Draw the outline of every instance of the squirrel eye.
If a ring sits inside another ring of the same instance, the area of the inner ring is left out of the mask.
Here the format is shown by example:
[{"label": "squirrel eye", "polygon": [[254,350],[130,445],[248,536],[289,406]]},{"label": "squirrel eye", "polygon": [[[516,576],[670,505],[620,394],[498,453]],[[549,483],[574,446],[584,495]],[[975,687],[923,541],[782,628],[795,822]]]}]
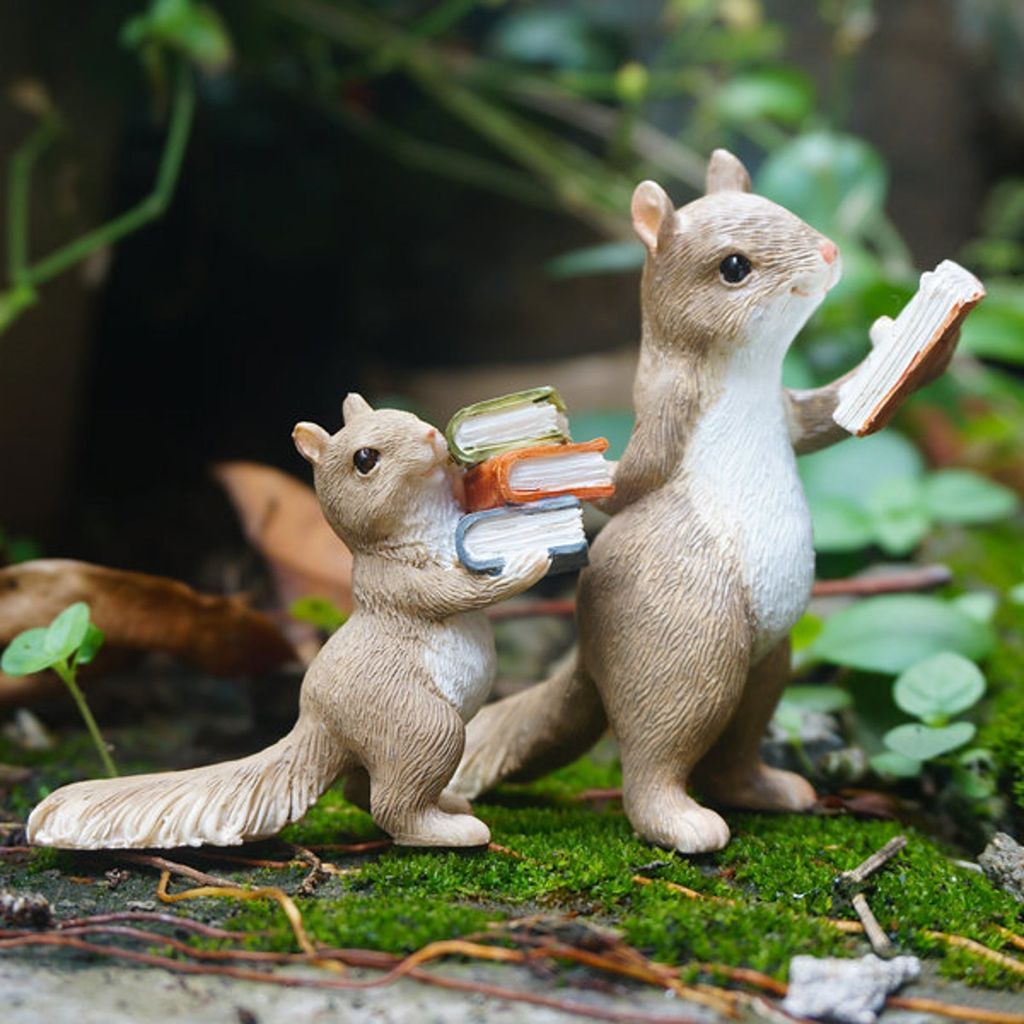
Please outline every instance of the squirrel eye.
[{"label": "squirrel eye", "polygon": [[752,266],[748,258],[738,253],[734,253],[725,257],[719,265],[719,272],[726,283],[735,284],[740,282],[752,272]]},{"label": "squirrel eye", "polygon": [[353,459],[353,463],[357,471],[363,475],[367,474],[376,466],[380,459],[380,452],[372,448],[361,448],[355,452]]}]

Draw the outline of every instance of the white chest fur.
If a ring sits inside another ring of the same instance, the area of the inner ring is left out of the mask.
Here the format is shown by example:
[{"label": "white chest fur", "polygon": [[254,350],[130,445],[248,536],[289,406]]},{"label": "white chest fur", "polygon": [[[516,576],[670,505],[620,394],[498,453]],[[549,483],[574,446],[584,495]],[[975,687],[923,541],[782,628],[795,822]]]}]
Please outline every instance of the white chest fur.
[{"label": "white chest fur", "polygon": [[427,669],[435,686],[457,709],[464,721],[469,721],[482,706],[490,690],[496,670],[496,658],[492,627],[483,612],[465,612],[436,625],[427,640],[424,655]]},{"label": "white chest fur", "polygon": [[685,459],[686,478],[696,511],[741,566],[755,622],[753,661],[767,653],[784,637],[806,607],[815,571],[810,516],[798,474],[786,422],[780,380],[781,353],[751,345],[737,352],[727,373],[719,399],[701,418],[689,442]]},{"label": "white chest fur", "polygon": [[[469,721],[482,706],[492,686],[496,670],[496,657],[492,627],[483,612],[465,612],[435,624],[429,632],[424,645],[425,666],[434,685],[456,708],[464,721]],[[455,529],[462,512],[446,489],[441,489],[439,497],[424,502],[420,510],[418,535],[423,537],[440,564],[455,566],[456,558],[454,539]]]}]

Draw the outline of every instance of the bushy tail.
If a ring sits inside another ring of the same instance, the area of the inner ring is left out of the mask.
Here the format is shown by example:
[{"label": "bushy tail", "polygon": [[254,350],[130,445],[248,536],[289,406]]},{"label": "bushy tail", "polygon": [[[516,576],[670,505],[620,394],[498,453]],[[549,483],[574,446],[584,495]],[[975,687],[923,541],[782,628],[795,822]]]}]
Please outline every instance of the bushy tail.
[{"label": "bushy tail", "polygon": [[281,740],[261,752],[242,759],[184,771],[80,782],[61,788],[44,799],[32,812],[27,823],[27,837],[32,844],[71,849],[171,848],[180,846],[231,845],[270,836],[301,816],[348,765],[346,751],[337,749],[324,728],[302,717],[291,732]]},{"label": "bushy tail", "polygon": [[573,650],[547,680],[520,693],[486,706],[467,726],[465,751],[459,767],[447,789],[471,800],[505,779],[526,780],[573,761],[593,745],[606,727],[607,719],[594,683],[578,663],[578,654]]}]

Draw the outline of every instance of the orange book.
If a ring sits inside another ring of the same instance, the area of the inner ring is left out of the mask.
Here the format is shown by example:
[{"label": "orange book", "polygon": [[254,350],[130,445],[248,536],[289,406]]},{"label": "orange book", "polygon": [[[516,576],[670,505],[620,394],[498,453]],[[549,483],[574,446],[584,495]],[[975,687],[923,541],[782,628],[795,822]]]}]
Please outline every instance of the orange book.
[{"label": "orange book", "polygon": [[603,455],[609,444],[606,439],[599,438],[583,443],[545,444],[519,448],[496,455],[468,470],[464,480],[467,511],[473,512],[512,503],[523,504],[546,498],[570,495],[582,500],[594,500],[611,496],[614,492],[610,465]]}]

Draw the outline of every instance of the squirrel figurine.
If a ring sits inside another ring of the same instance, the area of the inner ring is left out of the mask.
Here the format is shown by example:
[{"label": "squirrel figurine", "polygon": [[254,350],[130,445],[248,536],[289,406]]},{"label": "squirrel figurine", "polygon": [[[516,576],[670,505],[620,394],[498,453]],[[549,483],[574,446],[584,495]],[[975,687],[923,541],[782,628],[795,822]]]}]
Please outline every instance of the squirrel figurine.
[{"label": "squirrel figurine", "polygon": [[[720,849],[731,837],[724,818],[688,795],[688,782],[714,804],[777,811],[806,811],[817,795],[802,776],[764,766],[759,755],[760,741],[789,675],[788,632],[807,606],[815,573],[811,522],[794,455],[817,450],[850,435],[831,420],[843,379],[810,391],[787,391],[781,384],[782,360],[793,339],[841,275],[837,246],[789,211],[752,192],[743,163],[725,150],[716,150],[708,166],[705,194],[677,211],[662,187],[648,180],[636,187],[631,208],[634,229],[647,250],[641,288],[643,319],[640,357],[634,387],[636,426],[615,473],[615,495],[599,505],[613,516],[594,541],[577,592],[578,649],[546,682],[486,707],[468,729],[466,754],[451,788],[470,799],[504,778],[529,779],[580,756],[610,724],[621,748],[624,810],[638,834],[656,844],[690,854]],[[886,325],[881,320],[872,327],[873,340]]]},{"label": "squirrel figurine", "polygon": [[543,577],[551,566],[546,551],[511,558],[500,576],[470,574],[456,560],[453,533],[462,511],[456,497],[459,481],[439,431],[405,411],[372,409],[358,394],[349,394],[343,404],[344,427],[332,436],[314,423],[299,423],[292,434],[299,452],[312,464],[317,494],[327,521],[353,552],[353,613],[311,663],[301,686],[299,719],[289,734],[266,750],[239,760],[177,772],[81,782],[56,790],[33,809],[26,828],[31,844],[79,849],[229,845],[270,836],[301,816],[337,777],[348,774],[352,794],[366,799],[376,823],[400,845],[470,847],[488,843],[489,827],[472,815],[467,801],[443,792],[462,756],[465,723],[480,708],[494,679],[495,655],[492,629],[481,609],[524,590]]}]

